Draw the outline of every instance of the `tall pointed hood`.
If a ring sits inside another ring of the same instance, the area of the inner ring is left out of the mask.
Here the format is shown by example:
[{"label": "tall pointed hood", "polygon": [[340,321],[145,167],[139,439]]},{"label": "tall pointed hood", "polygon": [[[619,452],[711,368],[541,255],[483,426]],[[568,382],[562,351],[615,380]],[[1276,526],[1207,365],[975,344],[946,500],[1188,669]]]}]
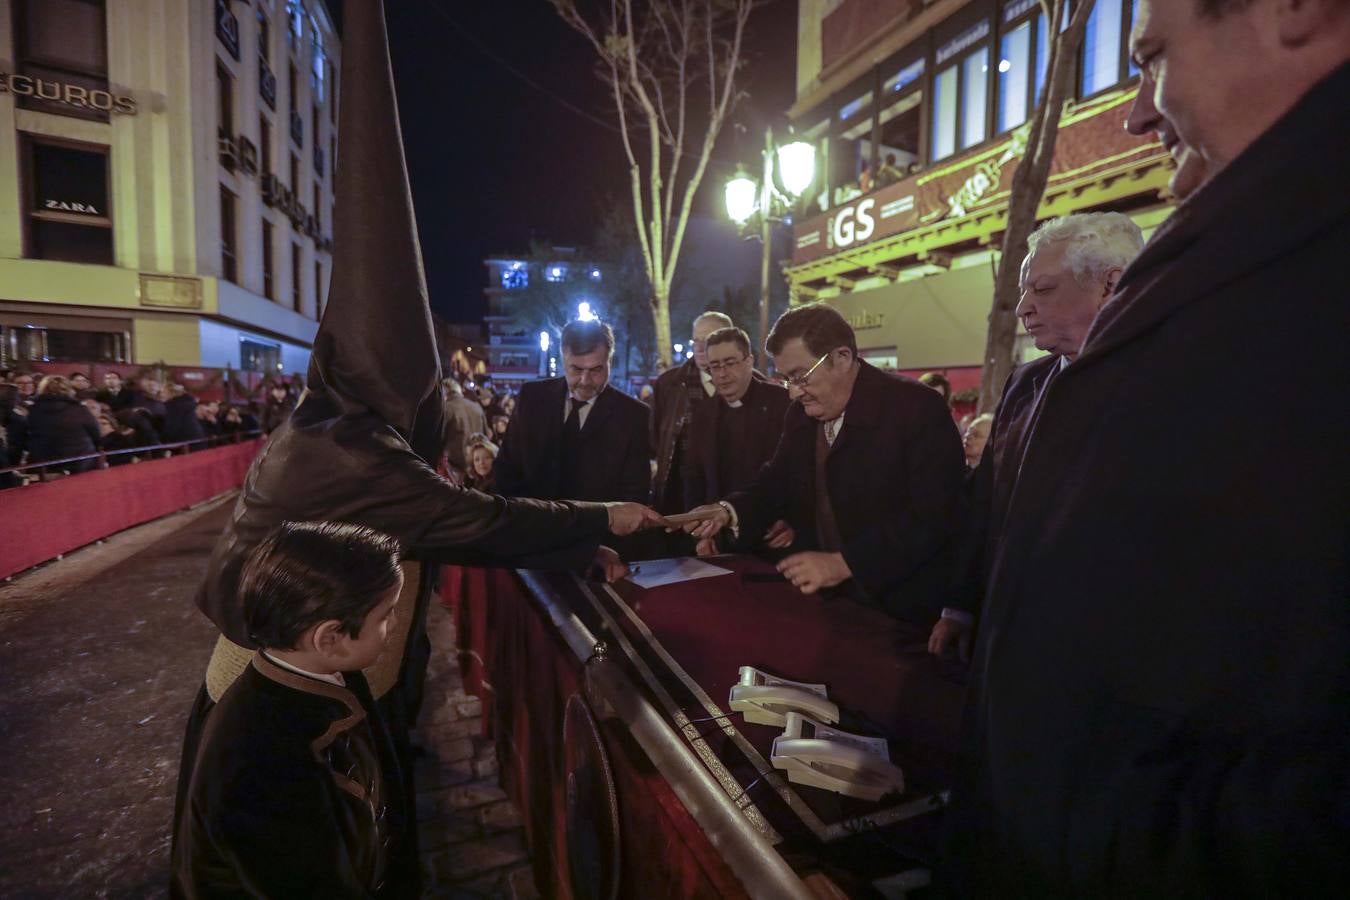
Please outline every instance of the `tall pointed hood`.
[{"label": "tall pointed hood", "polygon": [[[333,266],[328,303],[316,336],[309,371],[309,387],[349,413],[372,411],[410,440],[429,425],[428,417],[440,418],[439,386],[440,370],[401,136],[382,0],[350,0],[344,5],[338,146],[335,164],[335,198]],[[415,430],[420,410],[425,421]]]}]

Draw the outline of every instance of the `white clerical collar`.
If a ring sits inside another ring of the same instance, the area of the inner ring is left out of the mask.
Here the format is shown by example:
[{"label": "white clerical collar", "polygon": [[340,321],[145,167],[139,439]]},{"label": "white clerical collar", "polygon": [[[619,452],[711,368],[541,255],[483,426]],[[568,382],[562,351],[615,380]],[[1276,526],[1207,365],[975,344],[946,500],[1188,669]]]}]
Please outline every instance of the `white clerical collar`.
[{"label": "white clerical collar", "polygon": [[307,671],[263,651],[263,655],[271,662],[279,667],[308,678],[326,682],[345,687],[345,681],[340,673],[324,674]]}]

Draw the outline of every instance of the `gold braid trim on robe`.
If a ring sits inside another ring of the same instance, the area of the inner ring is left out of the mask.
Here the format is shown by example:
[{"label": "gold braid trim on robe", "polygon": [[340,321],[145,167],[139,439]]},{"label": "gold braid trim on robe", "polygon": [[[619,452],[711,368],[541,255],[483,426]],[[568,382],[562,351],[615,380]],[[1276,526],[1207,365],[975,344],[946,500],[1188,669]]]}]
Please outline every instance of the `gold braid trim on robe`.
[{"label": "gold braid trim on robe", "polygon": [[[379,699],[395,685],[401,672],[408,638],[412,624],[420,582],[421,566],[418,562],[406,561],[401,564],[404,577],[403,586],[396,605],[394,626],[389,634],[385,650],[374,665],[364,670],[373,698]],[[206,674],[206,687],[212,702],[218,702],[225,692],[245,670],[253,659],[255,651],[241,646],[220,635],[213,651]]]}]

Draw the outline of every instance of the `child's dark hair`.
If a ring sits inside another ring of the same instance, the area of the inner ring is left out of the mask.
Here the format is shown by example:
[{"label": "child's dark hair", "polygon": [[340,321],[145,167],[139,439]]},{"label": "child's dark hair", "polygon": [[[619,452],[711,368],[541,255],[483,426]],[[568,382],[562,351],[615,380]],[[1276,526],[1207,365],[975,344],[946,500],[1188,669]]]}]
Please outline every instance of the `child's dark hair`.
[{"label": "child's dark hair", "polygon": [[341,622],[341,632],[356,637],[365,619],[386,592],[397,583],[400,577],[399,545],[393,537],[365,527],[331,522],[285,522],[250,553],[241,573],[239,590],[250,638],[258,647],[293,649],[307,629],[318,623],[334,619]]}]

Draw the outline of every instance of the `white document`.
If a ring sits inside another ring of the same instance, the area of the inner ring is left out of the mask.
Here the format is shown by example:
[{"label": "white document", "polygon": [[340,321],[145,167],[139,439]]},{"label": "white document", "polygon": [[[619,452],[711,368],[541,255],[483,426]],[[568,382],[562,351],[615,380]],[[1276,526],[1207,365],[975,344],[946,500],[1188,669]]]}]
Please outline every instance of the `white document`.
[{"label": "white document", "polygon": [[676,558],[670,559],[646,560],[630,565],[629,581],[643,588],[652,588],[726,574],[731,574],[731,570],[713,565],[696,558]]}]

